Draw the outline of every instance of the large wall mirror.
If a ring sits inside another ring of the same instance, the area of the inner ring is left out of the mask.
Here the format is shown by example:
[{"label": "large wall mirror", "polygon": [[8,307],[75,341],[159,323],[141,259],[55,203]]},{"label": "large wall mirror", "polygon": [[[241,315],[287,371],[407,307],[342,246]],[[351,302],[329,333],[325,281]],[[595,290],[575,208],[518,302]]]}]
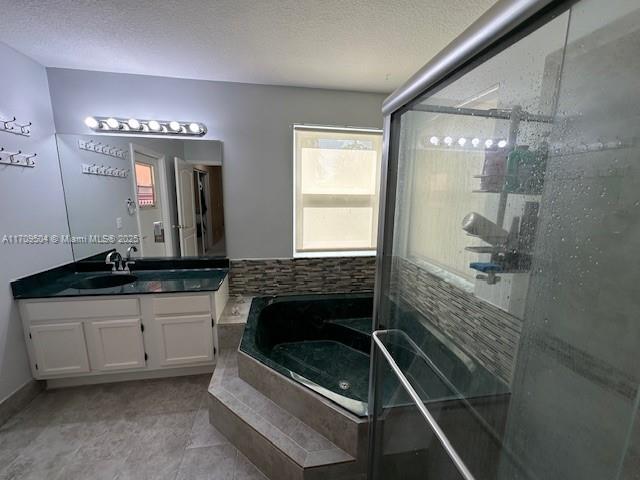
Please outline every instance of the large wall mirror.
[{"label": "large wall mirror", "polygon": [[101,254],[114,248],[124,256],[131,245],[137,248],[137,257],[226,257],[222,187],[222,143],[218,141],[82,135],[57,135],[57,141],[66,202],[72,247],[76,261]]}]

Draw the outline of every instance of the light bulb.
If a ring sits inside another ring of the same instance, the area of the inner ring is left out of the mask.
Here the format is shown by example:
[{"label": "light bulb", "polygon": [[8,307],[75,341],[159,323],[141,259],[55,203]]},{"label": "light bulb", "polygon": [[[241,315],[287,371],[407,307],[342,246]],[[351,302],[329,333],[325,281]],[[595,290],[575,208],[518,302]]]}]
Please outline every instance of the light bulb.
[{"label": "light bulb", "polygon": [[93,116],[89,116],[85,118],[84,122],[86,126],[92,129],[95,129],[99,127],[99,122]]},{"label": "light bulb", "polygon": [[485,142],[485,146],[486,148],[490,148],[493,144],[493,140],[491,139],[487,139]]},{"label": "light bulb", "polygon": [[201,133],[201,128],[199,124],[197,123],[190,123],[189,126],[189,131],[192,133],[197,134]]},{"label": "light bulb", "polygon": [[473,138],[471,142],[473,147],[477,147],[479,145],[480,141],[480,139],[478,138]]},{"label": "light bulb", "polygon": [[448,136],[444,138],[444,143],[449,146],[452,144],[453,140],[450,136]]},{"label": "light bulb", "polygon": [[106,120],[107,125],[112,129],[116,129],[119,128],[120,124],[119,121],[112,117]]},{"label": "light bulb", "polygon": [[181,128],[181,126],[179,122],[175,121],[171,121],[169,124],[169,128],[173,131],[175,132],[179,132]]},{"label": "light bulb", "polygon": [[127,123],[132,130],[140,130],[141,125],[139,121],[137,119],[133,118],[130,118]]},{"label": "light bulb", "polygon": [[503,148],[507,145],[507,141],[503,139],[498,142],[498,146],[499,148]]},{"label": "light bulb", "polygon": [[463,146],[465,145],[467,140],[465,139],[467,138],[462,137],[460,139],[459,137],[458,143],[461,147],[465,147]]},{"label": "light bulb", "polygon": [[439,143],[439,138],[435,136],[432,136],[429,141],[433,145],[438,145]]},{"label": "light bulb", "polygon": [[148,122],[149,129],[153,131],[159,131],[161,128],[161,126],[159,122],[154,120],[152,120]]}]

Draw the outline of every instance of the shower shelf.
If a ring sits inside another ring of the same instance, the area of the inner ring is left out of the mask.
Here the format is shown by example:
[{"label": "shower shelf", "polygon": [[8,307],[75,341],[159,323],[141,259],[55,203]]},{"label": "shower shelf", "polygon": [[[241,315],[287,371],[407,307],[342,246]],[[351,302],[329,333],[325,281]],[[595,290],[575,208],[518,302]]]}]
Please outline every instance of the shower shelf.
[{"label": "shower shelf", "polygon": [[465,250],[470,252],[482,254],[492,254],[503,253],[507,251],[506,247],[498,246],[493,246],[487,245],[489,246],[469,246],[465,247]]},{"label": "shower shelf", "polygon": [[499,190],[482,190],[476,189],[478,190],[473,190],[470,192],[475,193],[481,193],[488,194],[486,193],[495,194],[499,194],[506,193],[510,195],[521,195],[534,196],[538,196],[543,195],[539,192],[506,192]]}]

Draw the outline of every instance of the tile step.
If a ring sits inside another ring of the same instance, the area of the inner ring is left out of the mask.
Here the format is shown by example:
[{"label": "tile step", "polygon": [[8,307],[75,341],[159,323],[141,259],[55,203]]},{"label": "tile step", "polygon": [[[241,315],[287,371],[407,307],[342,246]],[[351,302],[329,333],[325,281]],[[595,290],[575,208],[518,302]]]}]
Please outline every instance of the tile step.
[{"label": "tile step", "polygon": [[268,367],[244,352],[238,351],[237,355],[238,371],[239,377],[279,406],[317,431],[351,455],[360,459],[366,458],[366,452],[368,445],[368,419],[359,417],[349,412],[317,393]]},{"label": "tile step", "polygon": [[244,455],[270,478],[281,480],[289,479],[303,480],[353,478],[364,471],[364,462],[356,459],[295,416],[285,410],[243,380],[238,376],[237,351],[229,350],[221,353],[209,387],[209,412],[210,422],[228,438]]}]

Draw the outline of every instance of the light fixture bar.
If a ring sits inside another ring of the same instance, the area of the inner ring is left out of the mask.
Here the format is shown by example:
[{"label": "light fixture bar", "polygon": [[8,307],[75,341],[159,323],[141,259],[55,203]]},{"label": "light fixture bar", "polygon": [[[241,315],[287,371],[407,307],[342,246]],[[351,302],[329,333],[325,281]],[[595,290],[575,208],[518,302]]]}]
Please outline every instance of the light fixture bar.
[{"label": "light fixture bar", "polygon": [[199,137],[205,135],[207,131],[206,127],[203,123],[197,122],[172,121],[156,120],[145,120],[133,118],[126,118],[95,116],[90,116],[85,119],[85,125],[93,131],[103,133],[141,134],[158,135],[187,136],[194,136]]},{"label": "light fixture bar", "polygon": [[468,149],[480,149],[485,148],[490,149],[491,147],[503,149],[509,145],[507,140],[503,138],[492,139],[492,138],[483,139],[476,137],[464,137],[454,138],[450,136],[445,136],[441,137],[435,135],[431,136],[428,136],[423,139],[423,145],[429,147],[434,147],[441,146],[458,148],[461,147],[465,147]]}]

